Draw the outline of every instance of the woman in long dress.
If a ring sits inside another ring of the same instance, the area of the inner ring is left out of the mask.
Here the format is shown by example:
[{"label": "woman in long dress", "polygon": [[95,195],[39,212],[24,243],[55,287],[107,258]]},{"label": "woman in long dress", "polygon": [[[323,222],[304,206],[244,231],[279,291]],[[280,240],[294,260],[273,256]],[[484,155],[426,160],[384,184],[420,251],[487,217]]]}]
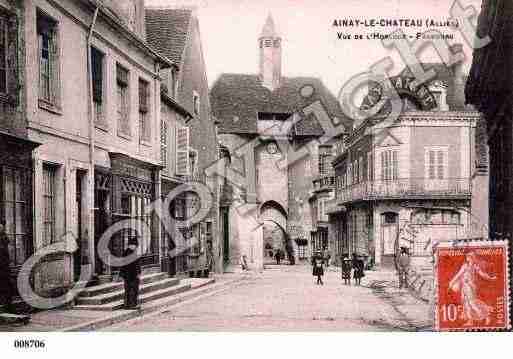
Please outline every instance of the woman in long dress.
[{"label": "woman in long dress", "polygon": [[476,284],[478,276],[486,280],[495,280],[497,276],[487,274],[481,267],[476,258],[473,252],[466,254],[465,261],[457,273],[449,283],[449,290],[460,293],[462,303],[467,322],[464,324],[467,326],[472,325],[473,321],[480,321],[485,320],[486,325],[490,323],[490,314],[493,310],[493,308],[478,298],[477,293],[477,286]]}]

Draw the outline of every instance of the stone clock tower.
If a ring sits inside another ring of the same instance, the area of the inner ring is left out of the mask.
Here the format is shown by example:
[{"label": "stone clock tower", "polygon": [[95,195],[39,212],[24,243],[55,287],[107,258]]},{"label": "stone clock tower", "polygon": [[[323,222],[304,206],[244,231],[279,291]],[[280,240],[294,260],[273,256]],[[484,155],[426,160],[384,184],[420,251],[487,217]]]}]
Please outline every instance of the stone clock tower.
[{"label": "stone clock tower", "polygon": [[260,58],[260,71],[259,73],[262,85],[272,91],[280,86],[281,74],[281,38],[276,31],[274,22],[271,14],[269,14],[266,21],[259,38],[259,44],[260,50],[259,54]]}]

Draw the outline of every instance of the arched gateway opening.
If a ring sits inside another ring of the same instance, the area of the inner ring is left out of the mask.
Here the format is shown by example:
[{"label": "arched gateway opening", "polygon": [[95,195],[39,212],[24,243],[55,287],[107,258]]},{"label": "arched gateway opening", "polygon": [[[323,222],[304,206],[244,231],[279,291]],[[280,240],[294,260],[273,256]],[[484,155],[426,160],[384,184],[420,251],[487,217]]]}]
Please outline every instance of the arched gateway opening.
[{"label": "arched gateway opening", "polygon": [[289,239],[286,232],[287,212],[278,202],[270,200],[262,204],[260,208],[260,217],[263,223],[263,237],[264,261],[268,263],[273,262],[275,255],[280,249],[285,256],[291,251],[288,245]]}]

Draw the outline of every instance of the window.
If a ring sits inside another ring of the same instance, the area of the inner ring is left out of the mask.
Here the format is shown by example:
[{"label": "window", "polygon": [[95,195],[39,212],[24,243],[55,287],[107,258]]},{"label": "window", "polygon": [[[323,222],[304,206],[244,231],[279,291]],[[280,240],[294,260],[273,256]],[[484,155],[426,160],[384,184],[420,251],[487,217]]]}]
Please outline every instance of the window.
[{"label": "window", "polygon": [[143,141],[149,142],[151,138],[151,129],[149,115],[149,83],[139,78],[139,121],[140,139]]},{"label": "window", "polygon": [[200,113],[200,98],[198,93],[194,92],[193,97],[193,107],[194,115],[197,115],[197,117]]},{"label": "window", "polygon": [[55,106],[59,106],[60,97],[59,68],[59,52],[58,41],[57,22],[38,12],[37,17],[38,53],[39,57],[39,99],[47,103]]},{"label": "window", "polygon": [[161,163],[164,167],[163,171],[167,170],[169,165],[168,160],[168,147],[167,143],[168,139],[168,126],[167,121],[163,120],[161,120],[160,133],[160,145]]},{"label": "window", "polygon": [[437,225],[457,225],[461,224],[460,213],[456,211],[448,209],[420,209],[411,214],[411,224]]},{"label": "window", "polygon": [[11,265],[16,266],[22,265],[31,251],[29,234],[31,217],[31,208],[29,204],[31,193],[31,172],[24,169],[4,166],[0,167],[0,212],[3,214],[5,222],[5,230],[8,241],[8,248]]},{"label": "window", "polygon": [[433,147],[429,148],[426,148],[425,152],[426,174],[426,178],[431,179],[445,179],[447,176],[447,164],[448,152],[447,148],[437,147]]},{"label": "window", "polygon": [[299,259],[307,259],[307,246],[305,245],[298,245],[298,255]]},{"label": "window", "polygon": [[98,124],[104,121],[103,80],[103,68],[104,54],[95,48],[91,46],[91,57],[92,79],[92,88],[93,94],[94,112],[95,120]]},{"label": "window", "polygon": [[118,130],[118,134],[121,135],[130,136],[131,134],[129,119],[129,72],[124,68],[118,64],[116,67],[117,99],[117,110]]},{"label": "window", "polygon": [[177,127],[176,134],[176,175],[190,175],[189,144],[189,127]]},{"label": "window", "polygon": [[8,90],[8,44],[8,19],[4,15],[0,13],[0,94],[7,94]]},{"label": "window", "polygon": [[54,242],[55,238],[55,183],[56,167],[49,165],[45,164],[43,167],[43,192],[43,241],[44,245],[48,245]]},{"label": "window", "polygon": [[397,151],[393,150],[388,150],[381,152],[381,180],[393,180],[398,179],[398,168]]},{"label": "window", "polygon": [[122,235],[124,248],[126,248],[130,242],[130,239],[134,239],[138,241],[140,248],[139,254],[142,255],[154,252],[155,248],[152,248],[153,244],[150,238],[142,236],[145,233],[142,229],[142,223],[145,223],[151,229],[151,212],[147,209],[150,203],[150,196],[140,193],[132,193],[124,191],[121,196],[121,210],[123,215],[127,216],[132,223],[130,228],[123,230]]},{"label": "window", "polygon": [[332,172],[332,168],[331,161],[332,157],[330,153],[320,153],[319,156],[319,175],[324,176],[328,175]]}]

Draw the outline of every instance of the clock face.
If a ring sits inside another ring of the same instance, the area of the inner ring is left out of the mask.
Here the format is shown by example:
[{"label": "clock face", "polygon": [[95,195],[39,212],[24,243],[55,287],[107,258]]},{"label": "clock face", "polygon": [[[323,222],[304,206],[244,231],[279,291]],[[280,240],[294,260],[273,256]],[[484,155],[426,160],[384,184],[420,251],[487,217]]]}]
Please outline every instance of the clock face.
[{"label": "clock face", "polygon": [[276,144],[277,143],[272,142],[267,145],[267,152],[270,154],[274,154],[278,153],[278,148]]}]

